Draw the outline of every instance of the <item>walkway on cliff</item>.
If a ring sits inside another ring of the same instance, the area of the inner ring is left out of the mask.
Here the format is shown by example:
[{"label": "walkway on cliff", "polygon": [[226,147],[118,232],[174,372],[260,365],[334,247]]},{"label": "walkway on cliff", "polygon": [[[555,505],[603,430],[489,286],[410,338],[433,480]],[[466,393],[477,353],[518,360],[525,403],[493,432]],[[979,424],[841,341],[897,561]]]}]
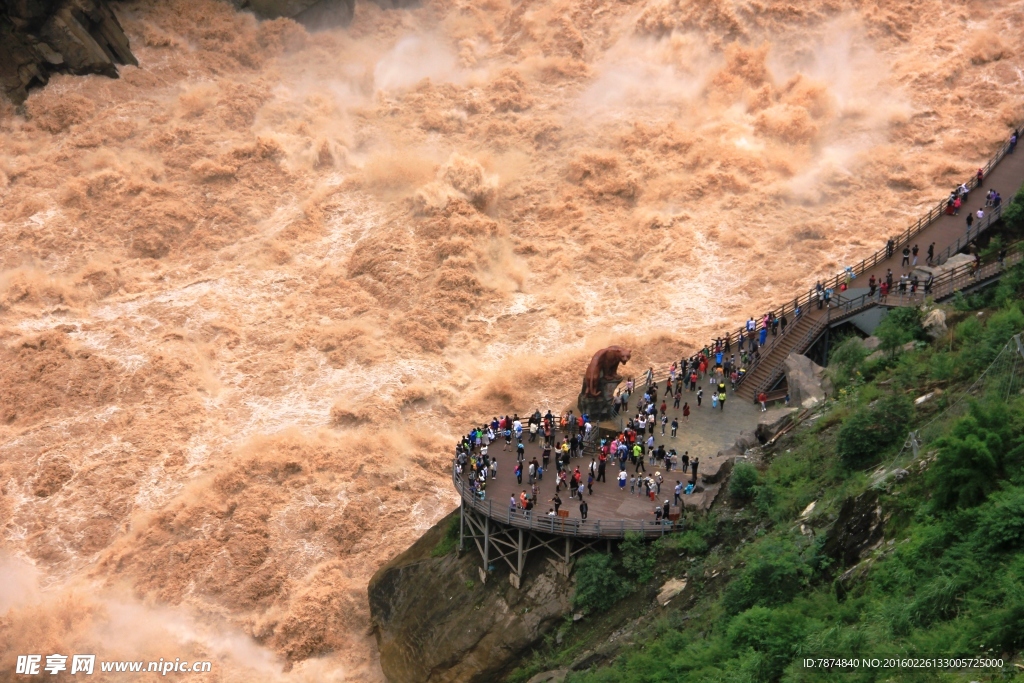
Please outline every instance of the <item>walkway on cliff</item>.
[{"label": "walkway on cliff", "polygon": [[[925,265],[928,246],[935,242],[936,262],[940,264],[957,253],[999,219],[999,212],[984,206],[986,193],[991,188],[1001,192],[1004,207],[1024,182],[1024,149],[1019,149],[1013,154],[1007,154],[1009,143],[1008,138],[984,168],[984,178],[980,185],[975,177],[966,183],[971,190],[968,200],[957,215],[947,215],[945,199],[900,234],[894,235],[895,243],[890,256],[884,248],[852,267],[856,277],[852,286],[866,290],[868,280],[873,274],[878,282],[884,281],[887,270],[891,268],[895,282],[903,273],[913,273],[914,267],[901,268],[903,247],[919,246],[918,268]],[[772,309],[778,317],[786,316],[790,323],[785,332],[777,337],[769,336],[766,345],[760,348],[760,360],[751,366],[736,390],[735,398],[751,403],[761,391],[769,390],[781,378],[786,357],[792,352],[804,353],[830,323],[834,323],[837,311],[818,307],[816,291],[812,289],[788,303]],[[852,290],[840,298],[840,284],[845,281],[845,271],[822,283],[824,287],[834,289],[833,306],[843,305],[851,299]],[[968,231],[966,216],[982,207],[986,210],[985,216]],[[734,350],[739,331],[731,335]],[[801,310],[800,318],[795,317],[794,310],[798,305]],[[846,305],[845,318],[854,312]],[[866,308],[871,303],[862,300],[861,305]]]},{"label": "walkway on cliff", "polygon": [[[454,481],[462,497],[479,511],[498,521],[537,530],[578,535],[595,535],[619,537],[626,531],[641,529],[634,521],[654,528],[654,507],[669,499],[673,513],[681,510],[674,503],[673,489],[677,480],[687,483],[691,475],[678,470],[666,471],[661,463],[652,466],[645,458],[645,469],[639,474],[651,476],[660,471],[664,477],[660,496],[654,502],[648,497],[629,493],[628,482],[625,491],[620,490],[617,479],[620,470],[617,459],[609,458],[606,471],[606,482],[594,482],[594,495],[586,495],[589,511],[587,525],[582,528],[578,500],[572,499],[564,486],[560,494],[562,509],[568,511],[570,517],[550,530],[551,520],[546,517],[556,485],[553,453],[550,468],[539,483],[538,503],[528,518],[521,511],[509,515],[509,497],[531,489],[525,469],[520,485],[513,472],[516,463],[515,440],[506,451],[504,439],[500,438],[489,446],[488,455],[498,459],[498,478],[488,480],[485,499],[473,499],[466,484],[466,475]],[[694,393],[684,392],[683,400],[689,402],[690,416],[684,419],[682,407],[674,409],[670,398],[667,403],[668,426],[664,437],[659,424],[654,433],[655,445],[664,445],[666,450],[675,449],[680,457],[686,452],[700,459],[698,470],[701,490],[683,498],[683,508],[706,510],[717,495],[726,471],[721,470],[730,456],[716,455],[730,448],[744,432],[755,429],[761,415],[758,408],[751,403],[740,401],[727,401],[723,411],[711,407],[710,386],[705,379],[703,404],[698,409]],[[524,434],[525,466],[535,457],[542,463],[542,437],[530,443]],[[592,454],[571,459],[570,469],[579,467],[585,483]],[[633,409],[644,390],[638,387],[630,403]],[[671,422],[678,419],[679,429],[676,437],[671,437]],[[768,413],[773,420],[781,413],[782,408],[775,408]],[[619,429],[618,422],[606,422],[600,427]],[[628,463],[626,471],[632,477],[635,467]],[[659,394],[664,394],[664,380],[659,387]],[[555,443],[560,443],[563,435],[559,431]],[[639,440],[647,441],[647,433]]]}]

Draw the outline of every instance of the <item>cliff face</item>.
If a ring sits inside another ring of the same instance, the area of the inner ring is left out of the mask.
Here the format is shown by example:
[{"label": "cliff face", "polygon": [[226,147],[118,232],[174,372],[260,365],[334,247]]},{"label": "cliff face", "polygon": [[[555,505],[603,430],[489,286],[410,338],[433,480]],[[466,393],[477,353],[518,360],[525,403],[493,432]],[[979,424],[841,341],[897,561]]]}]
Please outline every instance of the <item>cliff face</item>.
[{"label": "cliff face", "polygon": [[348,24],[353,17],[355,0],[234,0],[234,4],[240,9],[250,10],[262,18],[290,17],[310,27],[322,27]]},{"label": "cliff face", "polygon": [[573,583],[558,575],[549,564],[538,556],[528,568],[521,590],[512,589],[500,565],[484,586],[479,579],[480,559],[475,550],[467,548],[460,558],[453,553],[438,557],[430,556],[452,519],[458,520],[457,510],[425,534],[415,545],[376,572],[368,586],[372,626],[377,640],[382,670],[390,683],[492,682],[519,663],[518,656],[560,623],[562,615],[568,612]]},{"label": "cliff face", "polygon": [[77,74],[100,74],[117,78],[117,64],[138,65],[121,26],[106,0],[0,0],[0,88],[16,104],[27,99],[29,87],[46,84],[51,74],[58,72]]}]

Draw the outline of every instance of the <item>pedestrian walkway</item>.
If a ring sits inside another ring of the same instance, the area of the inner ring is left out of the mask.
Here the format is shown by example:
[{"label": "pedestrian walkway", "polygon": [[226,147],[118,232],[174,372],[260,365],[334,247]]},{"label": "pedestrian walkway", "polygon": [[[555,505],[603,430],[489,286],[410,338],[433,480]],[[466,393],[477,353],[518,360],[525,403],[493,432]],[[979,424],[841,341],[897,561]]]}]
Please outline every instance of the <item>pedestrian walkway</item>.
[{"label": "pedestrian walkway", "polygon": [[[1008,139],[983,169],[983,180],[979,183],[976,177],[965,182],[972,191],[958,215],[946,215],[945,199],[901,234],[895,236],[891,250],[884,248],[850,268],[858,287],[864,288],[873,274],[878,282],[884,281],[890,269],[896,282],[903,273],[910,273],[914,267],[902,265],[902,249],[918,246],[917,266],[924,265],[928,246],[935,243],[936,262],[940,263],[960,250],[998,220],[998,212],[984,206],[986,193],[990,187],[1001,193],[1004,206],[1024,183],[1024,150],[1019,149],[1013,154],[1007,154],[1009,146]],[[789,323],[784,334],[769,338],[768,343],[759,349],[759,359],[751,365],[737,388],[736,396],[743,401],[752,402],[757,395],[773,386],[781,378],[785,360],[791,352],[804,353],[832,320],[836,312],[825,306],[818,308],[817,293],[813,288],[790,303],[773,308],[777,317],[787,316]],[[833,290],[835,297],[832,304],[841,304],[840,287],[848,275],[845,271],[822,284],[824,288]],[[969,229],[966,220],[968,213],[973,214],[982,207],[986,215]],[[735,340],[741,331],[730,336]]]}]

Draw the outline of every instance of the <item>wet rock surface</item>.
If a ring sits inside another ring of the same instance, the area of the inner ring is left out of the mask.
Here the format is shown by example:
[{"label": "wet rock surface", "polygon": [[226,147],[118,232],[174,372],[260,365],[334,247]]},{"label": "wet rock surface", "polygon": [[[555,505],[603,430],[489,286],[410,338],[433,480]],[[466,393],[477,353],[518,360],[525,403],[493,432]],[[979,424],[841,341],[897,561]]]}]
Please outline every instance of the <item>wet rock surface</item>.
[{"label": "wet rock surface", "polygon": [[451,520],[459,518],[457,510],[425,534],[412,547],[380,569],[372,578],[368,587],[372,626],[379,647],[381,668],[390,683],[480,682],[497,680],[518,663],[517,656],[561,623],[562,615],[569,610],[572,583],[558,574],[539,552],[530,558],[520,590],[511,587],[499,559],[484,585],[480,580],[480,556],[470,547],[459,557],[453,554],[432,558],[431,553]]},{"label": "wet rock surface", "polygon": [[45,85],[53,73],[100,74],[114,78],[118,77],[118,65],[137,65],[128,40],[108,0],[22,0],[18,2],[0,1],[0,90],[17,105],[25,101],[30,88]]},{"label": "wet rock surface", "polygon": [[827,534],[823,550],[825,554],[837,561],[843,567],[852,567],[858,562],[863,554],[880,544],[883,539],[884,529],[884,520],[876,491],[870,490],[859,496],[845,500],[836,521]]}]

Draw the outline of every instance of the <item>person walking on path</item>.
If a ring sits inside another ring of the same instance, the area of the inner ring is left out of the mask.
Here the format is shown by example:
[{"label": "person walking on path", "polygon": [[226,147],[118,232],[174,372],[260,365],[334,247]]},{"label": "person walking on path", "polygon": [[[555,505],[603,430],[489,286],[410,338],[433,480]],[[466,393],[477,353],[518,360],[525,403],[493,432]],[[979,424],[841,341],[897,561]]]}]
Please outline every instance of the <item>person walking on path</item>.
[{"label": "person walking on path", "polygon": [[932,242],[929,246],[927,252],[927,264],[931,266],[934,258],[935,242]]},{"label": "person walking on path", "polygon": [[967,231],[970,232],[972,226],[974,221],[974,214],[969,212],[968,211],[966,218]]},{"label": "person walking on path", "polygon": [[688,419],[690,415],[690,408],[688,402],[684,402],[683,409],[682,409],[684,420],[688,421]]},{"label": "person walking on path", "polygon": [[718,396],[718,400],[720,411],[724,412],[724,406],[726,399],[726,393],[723,385],[719,390]]},{"label": "person walking on path", "polygon": [[618,479],[620,491],[624,491],[628,477],[628,476],[625,470],[621,470],[618,476]]},{"label": "person walking on path", "polygon": [[562,502],[561,498],[559,497],[557,491],[553,498],[548,500],[554,504],[555,515],[557,515]]},{"label": "person walking on path", "polygon": [[761,407],[761,412],[767,412],[766,403],[767,397],[765,392],[761,391],[757,397]]},{"label": "person walking on path", "polygon": [[919,247],[916,243],[911,250],[912,256],[912,266],[916,267],[918,259]]},{"label": "person walking on path", "polygon": [[581,500],[579,509],[582,521],[586,522],[588,514],[589,507],[585,500]]},{"label": "person walking on path", "polygon": [[909,265],[910,259],[910,248],[907,246],[905,246],[902,251],[902,258],[901,267],[905,267],[905,266]]},{"label": "person walking on path", "polygon": [[679,426],[678,419],[674,417],[671,424],[671,438],[676,438],[677,434],[678,426]]},{"label": "person walking on path", "polygon": [[681,495],[683,490],[683,486],[681,482],[677,480],[674,489],[674,503],[678,508],[681,504]]},{"label": "person walking on path", "polygon": [[702,388],[698,388],[697,393],[697,405],[698,409],[701,406],[703,394],[703,390]]}]

